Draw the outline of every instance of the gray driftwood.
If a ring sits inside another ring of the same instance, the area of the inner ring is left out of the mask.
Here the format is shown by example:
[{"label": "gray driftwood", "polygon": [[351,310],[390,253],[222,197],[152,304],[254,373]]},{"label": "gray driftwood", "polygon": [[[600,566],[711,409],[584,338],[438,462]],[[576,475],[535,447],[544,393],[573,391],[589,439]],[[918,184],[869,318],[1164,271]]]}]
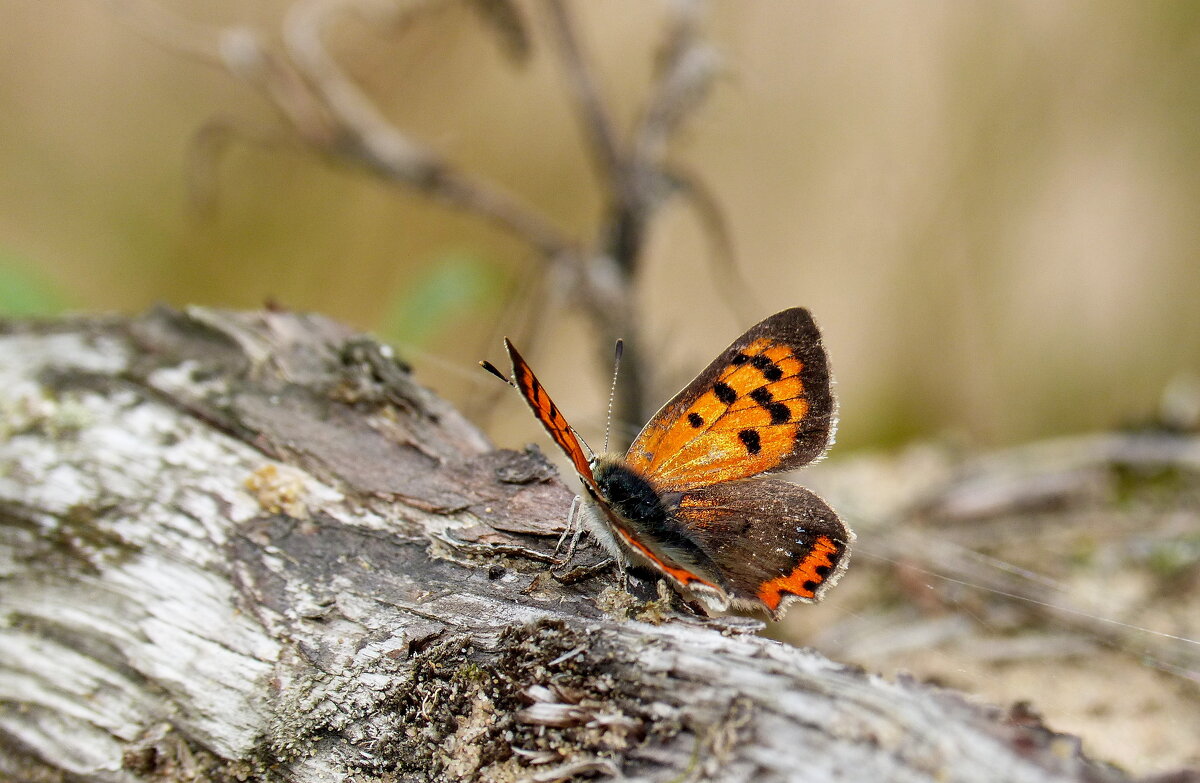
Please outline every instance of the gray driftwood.
[{"label": "gray driftwood", "polygon": [[894,682],[755,635],[753,621],[701,620],[637,577],[622,591],[606,571],[587,572],[587,552],[574,581],[550,575],[551,552],[573,496],[537,451],[494,450],[472,424],[414,381],[385,347],[322,318],[275,312],[160,311],[135,319],[79,319],[43,324],[7,324],[0,338],[0,778],[43,781],[242,780],[564,780],[591,775],[650,781],[1120,781],[1123,773],[1083,757],[1074,738],[1052,733],[1029,715],[978,706],[958,694],[905,680]]}]

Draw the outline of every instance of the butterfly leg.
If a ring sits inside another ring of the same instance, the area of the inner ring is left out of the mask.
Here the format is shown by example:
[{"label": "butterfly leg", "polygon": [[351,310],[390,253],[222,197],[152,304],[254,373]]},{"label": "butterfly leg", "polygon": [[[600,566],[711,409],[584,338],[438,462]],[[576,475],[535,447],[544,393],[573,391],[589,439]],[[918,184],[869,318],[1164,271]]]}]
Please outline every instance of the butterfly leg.
[{"label": "butterfly leg", "polygon": [[570,562],[573,557],[579,540],[584,530],[584,526],[581,517],[578,517],[572,537],[566,553],[566,561]]},{"label": "butterfly leg", "polygon": [[556,559],[564,543],[569,535],[574,534],[564,562],[569,562],[573,554],[576,542],[582,527],[582,520],[580,519],[579,512],[581,501],[581,497],[576,495],[573,499],[566,526],[559,538],[553,554]]}]

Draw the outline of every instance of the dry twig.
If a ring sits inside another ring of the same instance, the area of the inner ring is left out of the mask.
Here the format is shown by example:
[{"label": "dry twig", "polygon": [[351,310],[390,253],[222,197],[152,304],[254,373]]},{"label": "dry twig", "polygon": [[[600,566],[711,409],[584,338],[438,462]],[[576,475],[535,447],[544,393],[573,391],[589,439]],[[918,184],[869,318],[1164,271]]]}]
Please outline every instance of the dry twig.
[{"label": "dry twig", "polygon": [[[265,37],[245,27],[211,28],[187,20],[148,0],[107,0],[115,10],[153,40],[183,54],[220,67],[258,91],[278,111],[286,126],[281,129],[255,129],[228,117],[213,121],[197,135],[192,194],[203,203],[217,192],[212,168],[227,141],[235,137],[270,144],[297,144],[335,163],[357,167],[370,174],[491,222],[532,246],[541,265],[536,273],[561,292],[564,305],[579,305],[595,325],[602,356],[619,336],[630,346],[617,412],[619,420],[639,421],[649,414],[647,351],[642,349],[640,320],[632,302],[648,228],[663,204],[677,192],[689,199],[709,234],[720,271],[733,278],[732,245],[714,201],[694,175],[686,176],[668,160],[673,137],[702,104],[717,72],[718,56],[703,36],[704,1],[676,0],[665,4],[664,42],[648,100],[627,140],[617,128],[586,57],[570,8],[564,0],[544,0],[542,5],[570,96],[600,176],[605,207],[592,241],[569,237],[539,210],[494,183],[464,171],[439,152],[389,121],[375,101],[349,76],[325,43],[328,31],[352,13],[378,25],[402,26],[441,3],[393,0],[296,0],[283,19],[281,50],[268,45]],[[470,2],[516,61],[532,42],[517,6],[506,2]]]}]

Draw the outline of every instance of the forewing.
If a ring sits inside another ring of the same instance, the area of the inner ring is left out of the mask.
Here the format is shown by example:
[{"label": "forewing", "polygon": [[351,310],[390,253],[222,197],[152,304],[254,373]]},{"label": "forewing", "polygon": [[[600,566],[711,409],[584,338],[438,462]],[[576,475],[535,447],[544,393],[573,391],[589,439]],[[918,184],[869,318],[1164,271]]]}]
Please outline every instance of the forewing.
[{"label": "forewing", "polygon": [[834,585],[846,567],[854,535],[822,499],[808,490],[781,480],[753,479],[715,485],[683,493],[674,514],[679,524],[715,565],[726,589],[735,604],[763,607],[779,620],[790,601],[817,601]]},{"label": "forewing", "polygon": [[574,431],[556,406],[527,363],[506,337],[504,343],[512,363],[514,382],[536,417],[541,423],[554,441],[570,459],[580,477],[594,488],[595,484],[589,459]]},{"label": "forewing", "polygon": [[832,438],[837,419],[827,359],[816,324],[806,309],[793,308],[769,317],[741,336],[652,418],[630,448],[625,461],[648,478],[660,490],[682,490],[802,466],[823,454]]}]

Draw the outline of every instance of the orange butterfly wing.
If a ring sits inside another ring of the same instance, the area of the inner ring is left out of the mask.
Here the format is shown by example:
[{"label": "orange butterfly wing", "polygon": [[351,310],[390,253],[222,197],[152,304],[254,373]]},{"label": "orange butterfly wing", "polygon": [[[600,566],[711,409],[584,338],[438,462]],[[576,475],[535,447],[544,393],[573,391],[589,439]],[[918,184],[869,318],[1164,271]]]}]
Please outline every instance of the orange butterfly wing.
[{"label": "orange butterfly wing", "polygon": [[581,479],[595,489],[595,483],[590,461],[574,431],[536,377],[527,363],[507,338],[503,341],[512,362],[514,379],[517,387],[536,417],[542,424],[554,441],[570,459]]},{"label": "orange butterfly wing", "polygon": [[650,480],[659,491],[681,491],[802,466],[822,455],[832,439],[837,419],[828,364],[817,326],[806,309],[793,307],[768,318],[740,337],[651,419],[625,455],[627,464]]}]

